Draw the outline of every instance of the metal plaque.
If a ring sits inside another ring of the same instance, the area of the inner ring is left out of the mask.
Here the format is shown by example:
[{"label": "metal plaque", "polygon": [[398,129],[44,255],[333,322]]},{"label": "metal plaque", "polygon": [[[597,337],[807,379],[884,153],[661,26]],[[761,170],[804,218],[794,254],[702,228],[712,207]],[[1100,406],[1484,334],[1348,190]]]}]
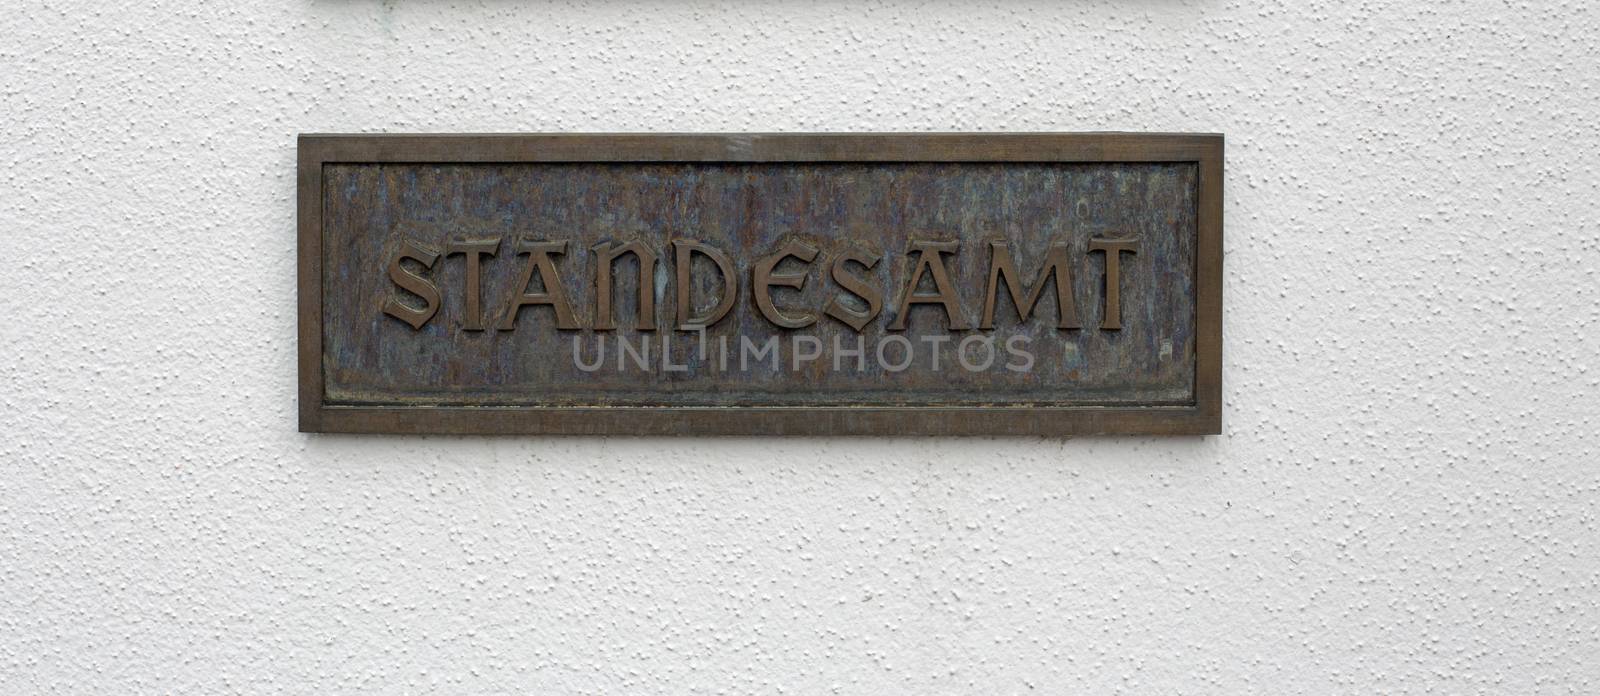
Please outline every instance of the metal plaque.
[{"label": "metal plaque", "polygon": [[605,434],[1067,435],[1097,433],[1200,434],[1220,432],[1223,137],[1219,135],[1076,134],[928,135],[307,135],[300,137],[298,178],[300,428],[320,432]]}]

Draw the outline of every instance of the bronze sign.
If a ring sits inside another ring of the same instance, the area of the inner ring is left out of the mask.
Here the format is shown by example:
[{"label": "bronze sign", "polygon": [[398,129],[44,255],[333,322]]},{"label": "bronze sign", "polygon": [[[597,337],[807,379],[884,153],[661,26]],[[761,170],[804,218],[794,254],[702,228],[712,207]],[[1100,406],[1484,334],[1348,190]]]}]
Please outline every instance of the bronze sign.
[{"label": "bronze sign", "polygon": [[298,171],[300,428],[320,432],[648,434],[1062,435],[1096,433],[1204,434],[1220,432],[1222,137],[1217,135],[1062,134],[930,135],[749,135],[301,136]]}]

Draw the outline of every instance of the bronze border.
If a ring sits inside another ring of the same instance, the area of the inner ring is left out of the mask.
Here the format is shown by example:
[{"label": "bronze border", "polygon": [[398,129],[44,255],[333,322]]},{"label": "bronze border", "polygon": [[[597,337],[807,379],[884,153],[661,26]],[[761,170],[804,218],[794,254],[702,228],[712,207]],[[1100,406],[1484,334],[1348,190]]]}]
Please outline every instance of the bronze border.
[{"label": "bronze border", "polygon": [[[1201,435],[1221,432],[1223,171],[1224,137],[1217,134],[1041,133],[1037,134],[688,134],[374,135],[302,134],[298,140],[297,205],[298,220],[299,428],[302,432],[480,434],[644,435],[855,435],[910,436],[969,435],[1056,436],[1099,434]],[[343,162],[613,162],[619,161],[780,162],[788,161],[1195,162],[1199,165],[1195,406],[1180,407],[476,407],[332,407],[323,403],[321,312],[321,212],[323,164]]]}]

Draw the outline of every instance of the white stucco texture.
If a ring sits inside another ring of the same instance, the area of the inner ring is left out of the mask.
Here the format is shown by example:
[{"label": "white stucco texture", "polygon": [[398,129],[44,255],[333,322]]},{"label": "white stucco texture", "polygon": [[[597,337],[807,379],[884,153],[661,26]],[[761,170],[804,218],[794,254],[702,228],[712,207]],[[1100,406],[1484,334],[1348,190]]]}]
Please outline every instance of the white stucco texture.
[{"label": "white stucco texture", "polygon": [[[1600,6],[1582,1],[1310,2],[1103,0],[956,2],[349,1],[0,3],[0,693],[971,694],[975,693],[1600,694],[1600,172]],[[294,164],[299,132],[1102,131],[1221,132],[1226,135],[1225,433],[1205,438],[950,439],[401,437],[304,435],[296,431]]]}]

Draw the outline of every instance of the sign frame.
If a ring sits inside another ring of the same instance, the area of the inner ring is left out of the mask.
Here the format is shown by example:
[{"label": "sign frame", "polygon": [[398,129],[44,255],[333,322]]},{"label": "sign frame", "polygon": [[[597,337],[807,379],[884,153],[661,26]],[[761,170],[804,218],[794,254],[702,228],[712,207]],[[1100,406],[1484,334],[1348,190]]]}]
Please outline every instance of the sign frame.
[{"label": "sign frame", "polygon": [[[1220,134],[1057,133],[982,134],[920,133],[908,134],[303,134],[298,137],[297,218],[299,431],[305,432],[416,434],[533,435],[957,436],[1200,435],[1221,433],[1224,137]],[[322,290],[323,166],[340,163],[554,163],[559,162],[831,162],[1196,163],[1198,172],[1195,289],[1195,403],[1183,406],[627,406],[581,407],[551,406],[484,407],[348,406],[324,402]]]}]

